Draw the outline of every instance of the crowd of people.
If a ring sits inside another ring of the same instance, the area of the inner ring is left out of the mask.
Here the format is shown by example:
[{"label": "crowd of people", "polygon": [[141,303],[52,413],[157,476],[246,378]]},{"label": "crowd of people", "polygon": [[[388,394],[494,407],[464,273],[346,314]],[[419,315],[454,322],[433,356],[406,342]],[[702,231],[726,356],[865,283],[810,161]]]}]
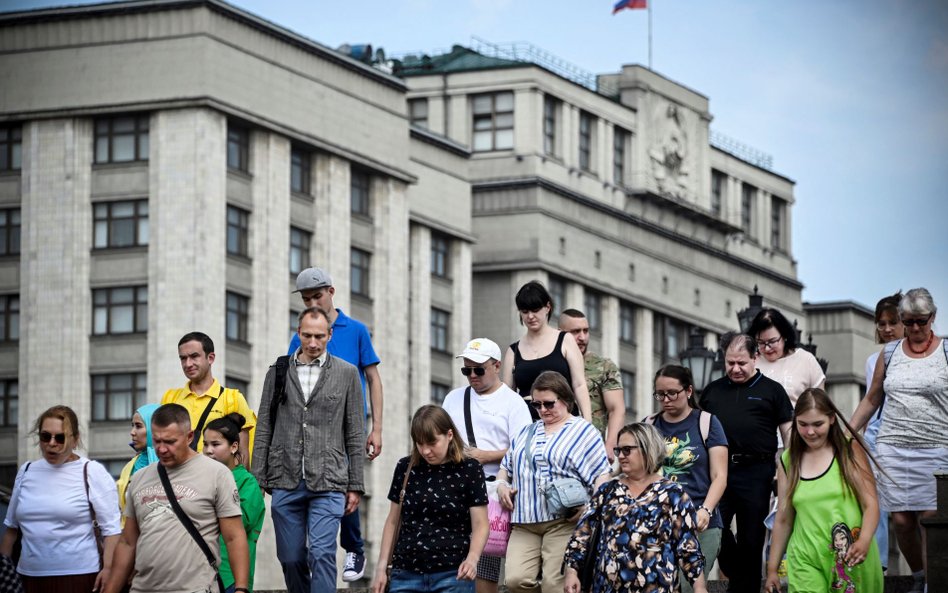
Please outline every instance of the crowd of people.
[{"label": "crowd of people", "polygon": [[[881,299],[875,311],[879,349],[867,362],[867,393],[848,422],[824,389],[826,376],[815,358],[796,342],[796,329],[778,309],[764,308],[746,332],[721,336],[725,375],[697,393],[690,369],[670,363],[657,370],[652,388],[657,412],[628,425],[616,363],[589,351],[589,324],[581,311],[566,308],[552,326],[555,303],[541,282],[531,281],[517,292],[515,302],[525,333],[504,352],[489,338],[475,338],[457,355],[467,384],[449,393],[442,404],[419,407],[410,422],[411,450],[394,467],[388,497],[390,503],[371,580],[373,591],[496,593],[502,580],[509,592],[706,592],[708,572],[716,562],[732,593],[780,591],[783,565],[790,591],[880,592],[888,555],[885,520],[890,513],[900,549],[913,573],[913,592],[926,591],[925,530],[920,521],[936,510],[934,472],[948,470],[948,343],[934,334],[935,302],[923,287]],[[343,581],[363,579],[367,567],[358,510],[364,492],[364,465],[382,450],[383,392],[377,357],[366,326],[334,307],[332,278],[318,267],[301,272],[296,286],[305,306],[289,350],[269,367],[256,413],[238,390],[225,388],[213,375],[214,343],[202,332],[187,333],[177,345],[186,384],[132,413],[130,436],[134,454],[115,483],[103,466],[80,455],[79,419],[67,406],[52,406],[34,422],[41,456],[18,469],[1,544],[3,587],[33,593],[252,592],[259,538],[269,497],[278,557],[289,593],[326,593],[337,586],[337,537],[344,552]],[[764,524],[772,505],[777,507],[771,533]]]}]

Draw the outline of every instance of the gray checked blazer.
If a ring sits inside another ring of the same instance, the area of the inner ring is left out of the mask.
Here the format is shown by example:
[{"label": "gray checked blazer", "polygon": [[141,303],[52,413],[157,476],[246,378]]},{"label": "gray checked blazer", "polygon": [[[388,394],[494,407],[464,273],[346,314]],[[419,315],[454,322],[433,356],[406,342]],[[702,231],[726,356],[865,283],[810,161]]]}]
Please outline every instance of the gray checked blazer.
[{"label": "gray checked blazer", "polygon": [[[356,367],[328,353],[314,390],[304,399],[294,356],[290,361],[285,384],[287,399],[277,410],[275,424],[271,432],[270,407],[275,385],[275,367],[271,366],[267,373],[259,406],[251,470],[261,486],[270,489],[296,489],[303,478],[308,489],[314,492],[364,492],[364,409],[362,387]],[[303,460],[305,455],[305,476]]]}]

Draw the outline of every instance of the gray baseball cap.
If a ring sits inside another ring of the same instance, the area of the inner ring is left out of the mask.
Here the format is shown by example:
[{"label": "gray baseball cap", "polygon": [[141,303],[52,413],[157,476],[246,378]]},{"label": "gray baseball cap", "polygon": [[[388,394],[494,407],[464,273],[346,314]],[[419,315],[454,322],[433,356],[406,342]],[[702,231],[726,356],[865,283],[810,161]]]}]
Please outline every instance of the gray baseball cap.
[{"label": "gray baseball cap", "polygon": [[296,282],[297,290],[293,292],[300,292],[333,286],[331,276],[323,270],[315,267],[304,269],[298,276]]}]

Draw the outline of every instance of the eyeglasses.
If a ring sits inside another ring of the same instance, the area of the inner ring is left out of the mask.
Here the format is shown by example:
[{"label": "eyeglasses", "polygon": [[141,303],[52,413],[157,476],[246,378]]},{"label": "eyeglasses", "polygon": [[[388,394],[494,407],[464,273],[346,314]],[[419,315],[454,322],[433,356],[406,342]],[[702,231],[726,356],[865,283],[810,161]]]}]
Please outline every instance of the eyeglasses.
[{"label": "eyeglasses", "polygon": [[763,341],[759,340],[756,342],[759,349],[770,348],[774,347],[777,343],[784,339],[782,337],[778,337]]},{"label": "eyeglasses", "polygon": [[549,411],[554,408],[558,400],[550,401],[542,401],[534,400],[530,402],[531,406],[538,410],[544,408]]},{"label": "eyeglasses", "polygon": [[487,370],[483,367],[462,367],[461,370],[462,375],[466,376],[470,376],[472,373],[477,376],[484,376]]},{"label": "eyeglasses", "polygon": [[66,433],[59,433],[55,434],[45,431],[41,431],[39,434],[39,438],[42,443],[48,443],[55,439],[58,444],[65,444],[66,438]]},{"label": "eyeglasses", "polygon": [[682,388],[675,391],[667,391],[665,392],[657,391],[652,394],[655,400],[660,401],[667,399],[670,401],[674,401],[678,396],[686,388]]},{"label": "eyeglasses", "polygon": [[629,446],[613,447],[613,452],[616,457],[622,456],[627,457],[631,455],[632,451],[636,449],[640,449],[640,446],[636,445]]},{"label": "eyeglasses", "polygon": [[916,326],[923,326],[927,324],[932,318],[933,314],[930,314],[924,318],[913,318],[915,319],[907,318],[902,318],[901,320],[903,324],[907,327]]}]

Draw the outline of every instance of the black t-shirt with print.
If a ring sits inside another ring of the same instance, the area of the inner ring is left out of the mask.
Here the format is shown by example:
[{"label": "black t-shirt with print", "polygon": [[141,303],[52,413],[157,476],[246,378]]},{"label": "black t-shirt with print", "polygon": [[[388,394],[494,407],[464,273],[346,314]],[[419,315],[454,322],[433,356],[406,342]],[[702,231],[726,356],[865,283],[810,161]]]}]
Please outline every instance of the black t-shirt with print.
[{"label": "black t-shirt with print", "polygon": [[[424,461],[412,468],[401,513],[401,527],[392,562],[392,567],[422,574],[428,574],[456,569],[468,554],[471,530],[470,507],[487,505],[487,495],[482,465],[474,459],[465,459],[461,462],[431,465]],[[398,460],[388,498],[397,504],[408,463],[408,457]]]}]

